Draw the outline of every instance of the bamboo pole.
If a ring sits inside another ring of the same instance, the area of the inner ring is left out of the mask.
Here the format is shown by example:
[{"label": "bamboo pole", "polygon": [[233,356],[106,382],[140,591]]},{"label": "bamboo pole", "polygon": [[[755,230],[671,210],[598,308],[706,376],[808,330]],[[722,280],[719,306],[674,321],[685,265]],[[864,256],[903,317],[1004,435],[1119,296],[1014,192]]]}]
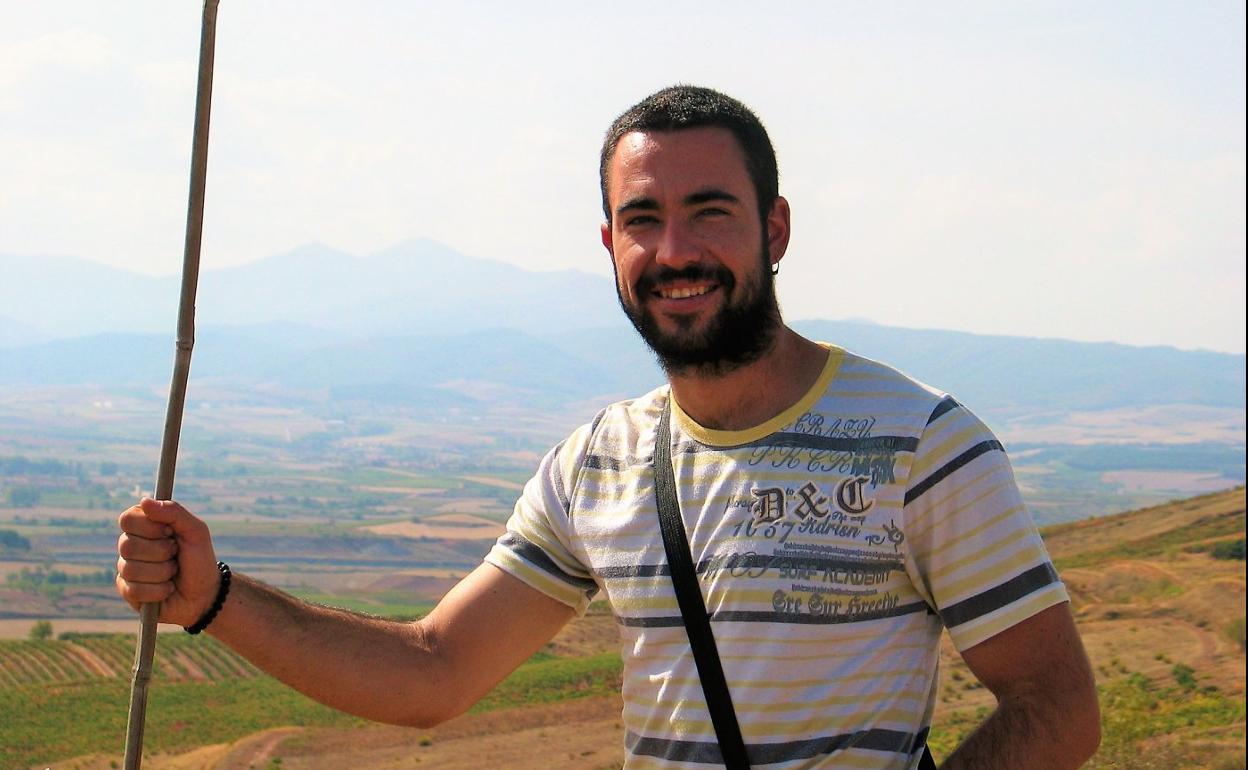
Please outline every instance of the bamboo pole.
[{"label": "bamboo pole", "polygon": [[[180,298],[175,347],[175,357],[155,489],[155,500],[172,500],[177,453],[194,339],[194,317],[199,268],[205,190],[217,9],[219,0],[204,0],[202,18],[191,169]],[[124,760],[124,770],[138,770],[141,766],[147,699],[155,648],[159,603],[144,603],[141,608],[141,626],[136,649]]]}]

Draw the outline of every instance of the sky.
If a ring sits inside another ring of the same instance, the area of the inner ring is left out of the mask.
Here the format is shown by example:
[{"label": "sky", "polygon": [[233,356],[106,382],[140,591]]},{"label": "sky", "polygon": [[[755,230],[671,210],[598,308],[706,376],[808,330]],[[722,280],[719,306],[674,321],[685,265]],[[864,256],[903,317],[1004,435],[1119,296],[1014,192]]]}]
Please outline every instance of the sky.
[{"label": "sky", "polygon": [[[599,241],[598,148],[609,121],[648,93],[679,81],[716,87],[744,101],[762,117],[778,151],[782,190],[793,210],[793,237],[777,283],[786,318],[866,319],[890,325],[1237,352],[1245,351],[1245,14],[1243,2],[896,2],[635,2],[631,3],[221,1],[203,250],[203,269],[239,265],[318,241],[361,257],[408,238],[430,237],[465,253],[540,270],[576,269],[610,276],[610,262]],[[175,274],[181,265],[199,30],[198,2],[0,2],[0,254],[67,254],[149,274]]]}]

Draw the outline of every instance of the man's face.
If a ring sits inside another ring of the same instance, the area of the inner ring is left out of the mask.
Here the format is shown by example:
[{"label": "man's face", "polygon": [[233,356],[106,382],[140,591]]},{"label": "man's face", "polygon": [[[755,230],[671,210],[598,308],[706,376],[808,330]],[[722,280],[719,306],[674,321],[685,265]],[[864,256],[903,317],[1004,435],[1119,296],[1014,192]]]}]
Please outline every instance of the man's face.
[{"label": "man's face", "polygon": [[698,368],[722,373],[757,358],[765,351],[780,321],[770,268],[783,255],[788,236],[788,206],[780,197],[764,221],[760,219],[754,188],[737,141],[725,128],[697,128],[670,132],[633,132],[622,137],[609,164],[608,195],[613,220],[602,228],[602,242],[612,256],[618,295],[623,309],[669,373]]}]

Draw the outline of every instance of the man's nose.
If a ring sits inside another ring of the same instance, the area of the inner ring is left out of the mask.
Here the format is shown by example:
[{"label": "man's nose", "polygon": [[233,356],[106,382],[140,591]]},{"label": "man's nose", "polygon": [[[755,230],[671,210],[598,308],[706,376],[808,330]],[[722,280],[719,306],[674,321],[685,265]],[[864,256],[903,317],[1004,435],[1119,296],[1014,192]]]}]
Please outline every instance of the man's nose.
[{"label": "man's nose", "polygon": [[701,246],[688,228],[681,223],[669,221],[665,224],[656,249],[655,262],[660,265],[674,269],[679,269],[687,265],[698,262],[701,258],[702,252]]}]

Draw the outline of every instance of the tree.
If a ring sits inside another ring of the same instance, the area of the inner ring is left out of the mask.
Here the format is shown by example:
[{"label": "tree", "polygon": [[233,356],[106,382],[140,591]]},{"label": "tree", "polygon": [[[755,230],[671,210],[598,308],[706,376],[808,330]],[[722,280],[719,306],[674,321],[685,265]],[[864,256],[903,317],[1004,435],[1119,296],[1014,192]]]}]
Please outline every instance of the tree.
[{"label": "tree", "polygon": [[0,529],[0,548],[5,548],[14,550],[29,551],[31,547],[31,542],[15,530]]},{"label": "tree", "polygon": [[52,636],[53,630],[51,622],[47,620],[39,620],[32,625],[29,634],[29,638],[33,640],[49,640]]},{"label": "tree", "polygon": [[15,486],[11,487],[7,490],[6,497],[9,506],[17,508],[28,507],[33,507],[39,502],[40,496],[39,490],[32,486]]}]

